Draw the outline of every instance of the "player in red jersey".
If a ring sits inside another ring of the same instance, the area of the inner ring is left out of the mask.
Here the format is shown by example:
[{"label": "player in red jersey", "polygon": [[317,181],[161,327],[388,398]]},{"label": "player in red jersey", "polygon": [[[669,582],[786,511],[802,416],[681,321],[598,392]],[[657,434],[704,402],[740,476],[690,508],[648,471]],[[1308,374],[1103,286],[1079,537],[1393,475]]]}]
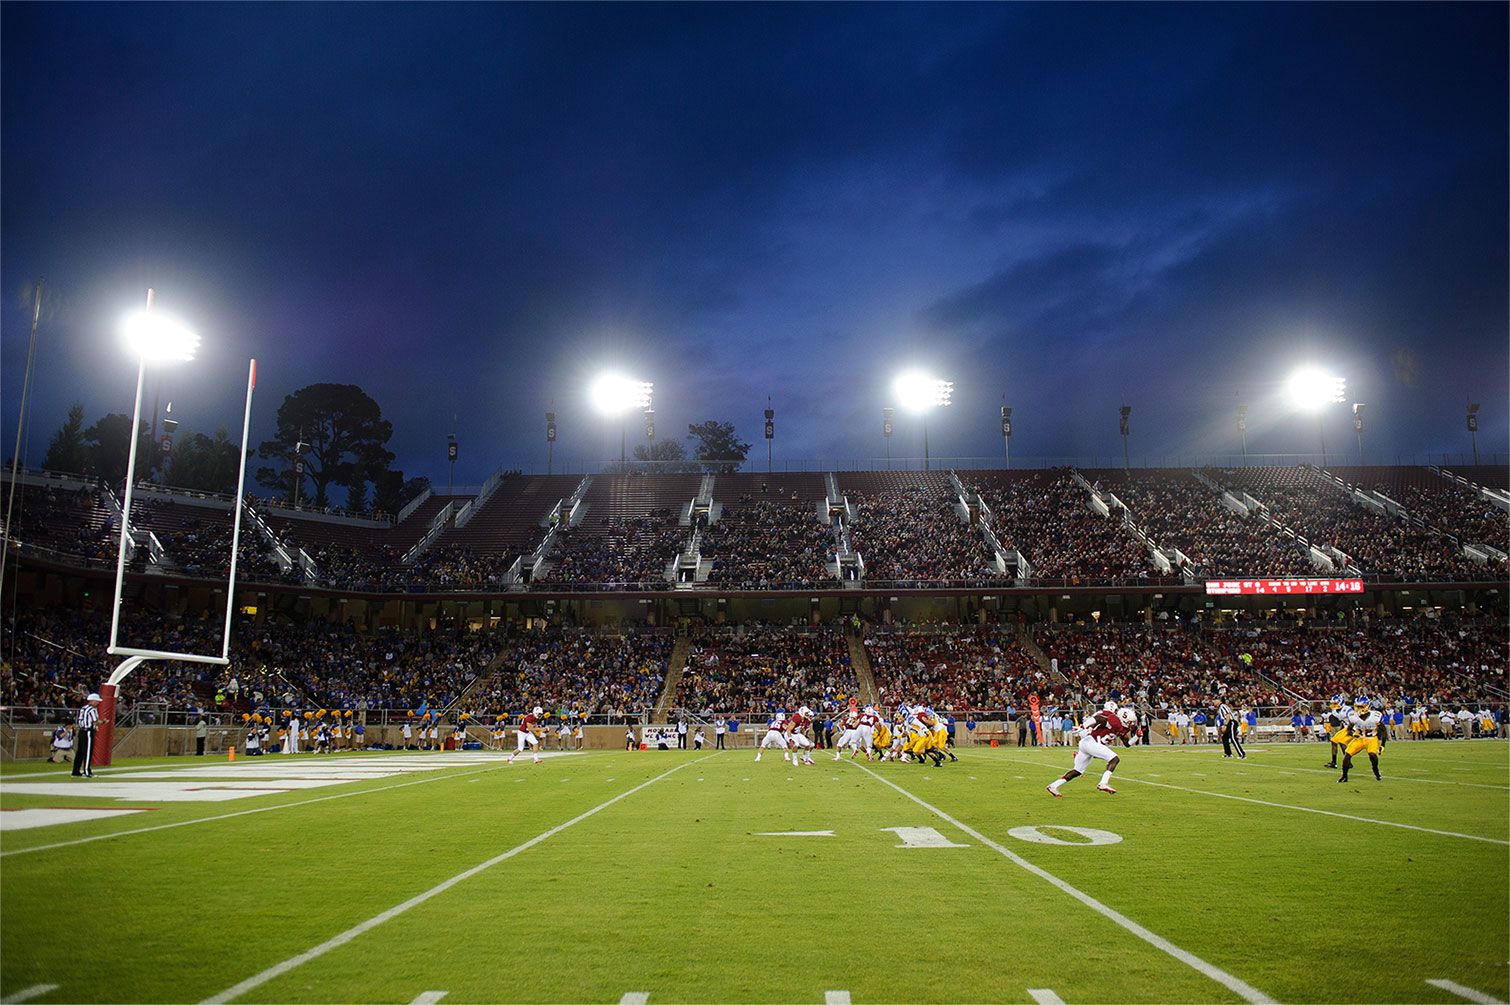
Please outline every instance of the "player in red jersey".
[{"label": "player in red jersey", "polygon": [[522,753],[527,743],[532,748],[533,762],[539,764],[541,760],[538,751],[539,733],[543,728],[544,716],[542,707],[537,705],[523,717],[518,727],[518,746],[515,753],[509,756],[508,763],[512,763],[515,757]]},{"label": "player in red jersey", "polygon": [[1108,743],[1119,738],[1125,746],[1130,746],[1129,738],[1131,725],[1137,719],[1132,708],[1119,709],[1114,701],[1107,701],[1101,710],[1086,718],[1079,728],[1081,737],[1073,768],[1045,788],[1052,796],[1062,799],[1061,786],[1084,773],[1093,758],[1105,759],[1107,766],[1097,786],[1098,790],[1111,794],[1117,791],[1110,786],[1111,777],[1120,760]]},{"label": "player in red jersey", "polygon": [[809,752],[814,746],[813,740],[806,736],[806,730],[812,726],[815,717],[813,711],[806,705],[802,706],[787,719],[784,730],[791,755],[793,763],[798,763],[798,750],[802,750],[800,763],[810,765],[815,764]]}]

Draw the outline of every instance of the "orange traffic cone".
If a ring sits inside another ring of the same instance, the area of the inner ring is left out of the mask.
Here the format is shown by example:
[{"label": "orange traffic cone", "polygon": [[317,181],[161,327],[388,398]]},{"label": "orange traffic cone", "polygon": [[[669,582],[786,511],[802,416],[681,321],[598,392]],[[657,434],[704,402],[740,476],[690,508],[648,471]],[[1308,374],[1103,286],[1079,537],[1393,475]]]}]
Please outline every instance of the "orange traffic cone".
[{"label": "orange traffic cone", "polygon": [[235,751],[234,742],[228,747],[229,753],[228,761],[234,762],[235,758]]}]

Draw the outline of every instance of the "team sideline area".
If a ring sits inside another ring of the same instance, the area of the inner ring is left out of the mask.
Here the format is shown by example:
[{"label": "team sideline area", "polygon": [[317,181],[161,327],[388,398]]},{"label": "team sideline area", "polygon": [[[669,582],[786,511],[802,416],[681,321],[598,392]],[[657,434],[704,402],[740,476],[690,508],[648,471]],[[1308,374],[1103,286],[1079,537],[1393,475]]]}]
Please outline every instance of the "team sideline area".
[{"label": "team sideline area", "polygon": [[4,1001],[598,1002],[1175,1001],[1486,1001],[1510,999],[1506,967],[1510,760],[1501,740],[1388,744],[1381,783],[1365,773],[1339,786],[1316,744],[1251,743],[1246,760],[1224,760],[1215,746],[1124,748],[1114,797],[1083,783],[1052,800],[1043,786],[1069,767],[1070,750],[969,747],[942,767],[819,756],[812,767],[741,751],[547,752],[537,764],[489,752],[369,752],[306,758],[139,759],[100,768],[92,782],[70,780],[43,763],[3,766]]}]

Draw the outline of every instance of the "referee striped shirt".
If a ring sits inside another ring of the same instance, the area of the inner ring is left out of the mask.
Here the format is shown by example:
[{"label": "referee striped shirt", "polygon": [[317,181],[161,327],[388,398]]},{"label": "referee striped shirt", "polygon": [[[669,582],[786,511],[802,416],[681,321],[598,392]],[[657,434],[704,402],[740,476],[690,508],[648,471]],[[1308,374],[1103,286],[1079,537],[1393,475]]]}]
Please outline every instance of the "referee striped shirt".
[{"label": "referee striped shirt", "polygon": [[1226,701],[1220,703],[1218,711],[1219,726],[1224,727],[1233,720],[1233,715],[1231,707]]},{"label": "referee striped shirt", "polygon": [[80,730],[91,730],[96,727],[98,718],[98,709],[92,704],[86,703],[79,711],[77,717],[77,725]]}]

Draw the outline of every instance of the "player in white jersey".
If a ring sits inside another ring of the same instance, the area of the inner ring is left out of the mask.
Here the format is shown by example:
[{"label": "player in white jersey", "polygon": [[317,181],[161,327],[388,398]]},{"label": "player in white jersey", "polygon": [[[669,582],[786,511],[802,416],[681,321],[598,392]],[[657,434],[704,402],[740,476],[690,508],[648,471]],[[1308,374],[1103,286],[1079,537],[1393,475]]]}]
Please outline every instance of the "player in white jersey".
[{"label": "player in white jersey", "polygon": [[544,731],[544,715],[542,706],[535,706],[532,711],[523,717],[517,729],[518,743],[515,753],[509,756],[508,763],[512,763],[515,757],[522,753],[527,745],[531,747],[533,762],[537,764],[541,762],[539,754],[539,733]]},{"label": "player in white jersey", "polygon": [[768,721],[766,733],[757,750],[756,762],[760,761],[764,749],[771,746],[781,747],[783,753],[783,760],[790,760],[791,756],[784,728],[785,718],[784,714],[778,712]]},{"label": "player in white jersey", "polygon": [[1348,781],[1348,773],[1352,765],[1353,754],[1367,751],[1376,780],[1382,780],[1379,768],[1379,734],[1381,719],[1379,711],[1370,707],[1366,699],[1358,699],[1354,704],[1353,710],[1349,716],[1347,730],[1350,738],[1344,752],[1341,775],[1337,781],[1342,784]]},{"label": "player in white jersey", "polygon": [[1131,708],[1119,710],[1115,702],[1107,701],[1101,710],[1086,718],[1079,729],[1081,737],[1072,769],[1046,787],[1051,796],[1062,799],[1061,786],[1086,772],[1093,757],[1107,761],[1107,766],[1097,786],[1098,790],[1114,795],[1117,791],[1109,785],[1112,775],[1119,762],[1119,757],[1108,745],[1111,740],[1120,739],[1125,747],[1130,745],[1128,737],[1132,723],[1136,721],[1136,715]]}]

